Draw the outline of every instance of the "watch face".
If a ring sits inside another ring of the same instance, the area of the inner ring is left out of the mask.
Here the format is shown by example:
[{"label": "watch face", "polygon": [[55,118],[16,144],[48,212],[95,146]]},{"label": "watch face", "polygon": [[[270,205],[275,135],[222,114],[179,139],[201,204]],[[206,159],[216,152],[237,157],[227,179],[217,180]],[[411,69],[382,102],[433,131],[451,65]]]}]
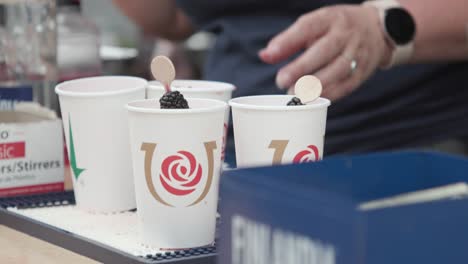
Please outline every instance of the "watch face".
[{"label": "watch face", "polygon": [[385,26],[389,35],[397,45],[404,45],[412,41],[414,37],[416,28],[414,21],[412,17],[405,9],[399,8],[391,8],[386,10],[385,21]]}]

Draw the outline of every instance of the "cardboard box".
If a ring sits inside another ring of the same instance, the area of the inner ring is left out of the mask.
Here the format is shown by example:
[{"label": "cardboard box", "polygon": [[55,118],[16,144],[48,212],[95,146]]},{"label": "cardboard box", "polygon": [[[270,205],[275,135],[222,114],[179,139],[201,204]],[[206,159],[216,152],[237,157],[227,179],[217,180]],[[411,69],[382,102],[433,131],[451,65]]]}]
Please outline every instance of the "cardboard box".
[{"label": "cardboard box", "polygon": [[[221,221],[219,248],[219,262],[229,264],[319,263],[324,264],[414,264],[465,263],[468,258],[466,247],[468,243],[468,196],[462,195],[446,198],[440,196],[440,186],[454,185],[462,187],[468,180],[468,158],[433,153],[399,152],[328,158],[318,163],[235,170],[224,172],[221,182]],[[412,193],[412,202],[369,210],[362,210],[362,203]],[[439,189],[431,194],[436,199],[421,199],[421,194],[415,199],[414,192]]]},{"label": "cardboard box", "polygon": [[64,153],[62,123],[56,116],[54,112],[41,107],[34,103],[18,103],[14,111],[0,111],[0,197],[33,194],[64,190]]}]

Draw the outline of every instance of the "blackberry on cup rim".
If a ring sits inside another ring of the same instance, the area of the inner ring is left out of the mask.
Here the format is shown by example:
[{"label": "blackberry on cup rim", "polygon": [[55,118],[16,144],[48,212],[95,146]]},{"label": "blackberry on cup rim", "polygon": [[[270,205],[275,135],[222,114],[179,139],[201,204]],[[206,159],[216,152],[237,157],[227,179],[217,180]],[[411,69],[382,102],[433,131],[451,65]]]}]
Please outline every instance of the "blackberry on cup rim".
[{"label": "blackberry on cup rim", "polygon": [[184,97],[179,91],[172,91],[164,94],[159,100],[161,109],[187,109],[189,108],[187,100]]},{"label": "blackberry on cup rim", "polygon": [[293,97],[287,104],[287,106],[291,106],[304,105],[301,101],[300,98],[296,97]]}]

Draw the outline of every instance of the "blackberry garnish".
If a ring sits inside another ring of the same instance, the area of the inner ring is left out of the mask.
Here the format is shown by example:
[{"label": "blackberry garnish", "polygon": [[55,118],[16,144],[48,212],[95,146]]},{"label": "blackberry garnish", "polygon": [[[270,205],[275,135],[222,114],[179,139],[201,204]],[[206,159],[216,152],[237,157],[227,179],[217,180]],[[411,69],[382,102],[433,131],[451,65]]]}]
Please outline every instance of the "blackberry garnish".
[{"label": "blackberry garnish", "polygon": [[286,104],[289,106],[291,106],[304,105],[298,97],[294,97]]},{"label": "blackberry garnish", "polygon": [[178,91],[172,91],[164,94],[159,100],[161,109],[185,109],[189,108],[188,104],[186,100],[182,94]]}]

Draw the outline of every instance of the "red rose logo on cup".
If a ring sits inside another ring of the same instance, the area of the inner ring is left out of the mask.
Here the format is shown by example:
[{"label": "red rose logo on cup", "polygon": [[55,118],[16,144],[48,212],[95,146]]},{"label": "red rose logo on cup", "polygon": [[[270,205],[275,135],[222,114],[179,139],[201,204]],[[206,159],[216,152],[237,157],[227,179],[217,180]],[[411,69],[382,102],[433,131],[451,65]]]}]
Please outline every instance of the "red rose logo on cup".
[{"label": "red rose logo on cup", "polygon": [[194,155],[186,151],[180,151],[175,155],[168,156],[163,162],[162,161],[160,179],[161,183],[165,190],[174,195],[178,196],[182,196],[190,194],[196,189],[197,184],[199,184],[202,176],[202,168],[195,158]]},{"label": "red rose logo on cup", "polygon": [[293,162],[295,164],[300,163],[304,163],[308,162],[317,161],[320,159],[319,154],[318,148],[314,145],[309,145],[306,150],[303,150],[301,151],[294,157]]}]

